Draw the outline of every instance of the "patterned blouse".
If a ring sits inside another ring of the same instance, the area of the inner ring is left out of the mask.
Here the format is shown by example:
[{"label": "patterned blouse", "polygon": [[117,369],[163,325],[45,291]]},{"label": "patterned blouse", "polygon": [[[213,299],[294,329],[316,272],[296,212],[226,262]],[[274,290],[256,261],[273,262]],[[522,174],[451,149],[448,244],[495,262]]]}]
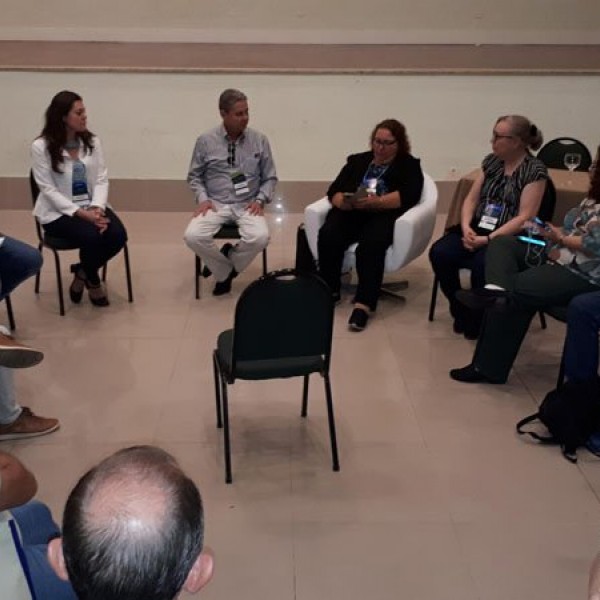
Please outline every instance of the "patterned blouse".
[{"label": "patterned blouse", "polygon": [[568,211],[564,219],[563,229],[566,235],[581,237],[582,245],[585,252],[576,252],[564,247],[560,248],[560,254],[556,261],[578,275],[597,285],[600,285],[600,203],[593,199],[585,198],[579,206]]},{"label": "patterned blouse", "polygon": [[495,230],[518,214],[520,206],[521,193],[528,184],[536,181],[547,180],[549,176],[545,165],[539,160],[533,156],[528,154],[511,175],[504,175],[504,162],[493,154],[489,154],[482,162],[482,169],[484,173],[484,179],[478,203],[470,226],[480,233],[490,234],[490,231],[480,232],[479,224],[488,204],[492,204],[501,206]]}]

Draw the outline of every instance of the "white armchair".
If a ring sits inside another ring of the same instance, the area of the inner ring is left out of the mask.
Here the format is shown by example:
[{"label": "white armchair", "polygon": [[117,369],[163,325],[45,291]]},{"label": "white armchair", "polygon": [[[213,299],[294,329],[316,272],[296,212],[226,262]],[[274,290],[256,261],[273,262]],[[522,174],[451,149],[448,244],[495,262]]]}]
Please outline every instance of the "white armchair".
[{"label": "white armchair", "polygon": [[[422,254],[427,247],[431,239],[435,224],[438,194],[436,184],[430,176],[424,173],[424,184],[422,193],[419,203],[402,215],[396,220],[393,243],[387,250],[385,261],[385,272],[391,272],[398,270]],[[324,197],[309,205],[305,208],[304,217],[305,230],[309,246],[314,258],[318,263],[318,254],[317,243],[319,230],[324,223],[327,214],[331,208],[328,198]],[[353,269],[355,265],[355,251],[357,244],[353,244],[346,250],[342,271],[347,272]]]}]

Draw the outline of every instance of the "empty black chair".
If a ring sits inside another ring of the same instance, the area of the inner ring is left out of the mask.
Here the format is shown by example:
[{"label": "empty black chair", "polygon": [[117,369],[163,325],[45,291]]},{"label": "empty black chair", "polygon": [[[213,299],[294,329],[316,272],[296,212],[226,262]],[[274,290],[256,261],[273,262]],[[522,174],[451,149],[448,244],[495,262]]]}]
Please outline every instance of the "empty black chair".
[{"label": "empty black chair", "polygon": [[[238,226],[234,223],[227,223],[214,235],[214,239],[224,239],[228,240],[232,239],[237,240],[241,239]],[[201,259],[196,254],[195,259],[195,295],[196,299],[200,299],[200,278],[210,276],[210,272],[205,265],[203,270]],[[262,252],[263,275],[266,275],[268,271],[267,266],[267,248],[265,247]]]},{"label": "empty black chair", "polygon": [[217,428],[224,428],[225,464],[226,482],[231,484],[232,478],[230,448],[228,386],[238,380],[261,380],[304,376],[301,417],[307,416],[309,375],[318,372],[324,380],[333,467],[333,471],[339,471],[339,466],[332,396],[329,373],[331,356],[334,305],[331,293],[327,285],[315,274],[300,273],[289,269],[271,273],[250,284],[241,294],[236,306],[233,329],[226,330],[218,336],[216,348],[213,353],[217,419]]},{"label": "empty black chair", "polygon": [[538,152],[537,157],[549,168],[568,170],[564,163],[564,156],[568,153],[576,153],[581,155],[581,162],[576,171],[588,171],[592,163],[592,156],[586,145],[576,139],[568,137],[560,137],[552,140],[545,144]]},{"label": "empty black chair", "polygon": [[[64,297],[59,252],[67,250],[78,250],[79,246],[66,239],[48,235],[43,229],[37,218],[34,218],[38,240],[38,249],[41,253],[44,247],[51,250],[54,256],[59,300],[60,315],[64,316],[65,312],[64,303]],[[123,248],[128,294],[128,301],[133,303],[133,296],[131,274],[129,256],[127,242]],[[29,177],[32,200],[34,206],[40,191],[32,171],[30,171]],[[36,274],[35,285],[35,293],[39,294],[41,271]],[[106,281],[106,275],[107,265],[105,264],[102,271],[102,280]]]}]

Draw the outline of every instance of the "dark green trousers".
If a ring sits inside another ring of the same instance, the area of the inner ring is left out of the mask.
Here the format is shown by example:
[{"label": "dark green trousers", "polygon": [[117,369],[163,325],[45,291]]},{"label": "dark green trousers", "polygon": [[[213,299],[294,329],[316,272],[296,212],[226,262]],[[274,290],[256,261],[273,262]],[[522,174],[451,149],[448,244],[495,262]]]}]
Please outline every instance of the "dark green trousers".
[{"label": "dark green trousers", "polygon": [[498,285],[510,292],[510,301],[507,306],[495,307],[487,310],[473,360],[474,367],[491,380],[502,383],[506,381],[533,316],[537,311],[556,306],[566,306],[574,296],[591,291],[598,291],[600,288],[562,266],[548,263],[533,267],[528,264],[527,253],[528,245],[511,236],[501,236],[491,241],[486,254],[486,283]]}]

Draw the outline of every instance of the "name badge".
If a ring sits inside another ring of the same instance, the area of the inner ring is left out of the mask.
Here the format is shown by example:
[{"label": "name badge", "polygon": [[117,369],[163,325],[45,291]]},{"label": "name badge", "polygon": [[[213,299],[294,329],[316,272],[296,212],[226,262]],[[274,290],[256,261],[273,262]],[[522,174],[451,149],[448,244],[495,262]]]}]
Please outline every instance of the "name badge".
[{"label": "name badge", "polygon": [[246,178],[245,174],[239,171],[236,171],[231,174],[231,180],[233,185],[235,196],[242,196],[247,194],[250,192],[247,178]]},{"label": "name badge", "polygon": [[479,228],[491,231],[495,230],[502,213],[502,205],[495,203],[492,201],[488,201],[485,207],[478,226]]}]

